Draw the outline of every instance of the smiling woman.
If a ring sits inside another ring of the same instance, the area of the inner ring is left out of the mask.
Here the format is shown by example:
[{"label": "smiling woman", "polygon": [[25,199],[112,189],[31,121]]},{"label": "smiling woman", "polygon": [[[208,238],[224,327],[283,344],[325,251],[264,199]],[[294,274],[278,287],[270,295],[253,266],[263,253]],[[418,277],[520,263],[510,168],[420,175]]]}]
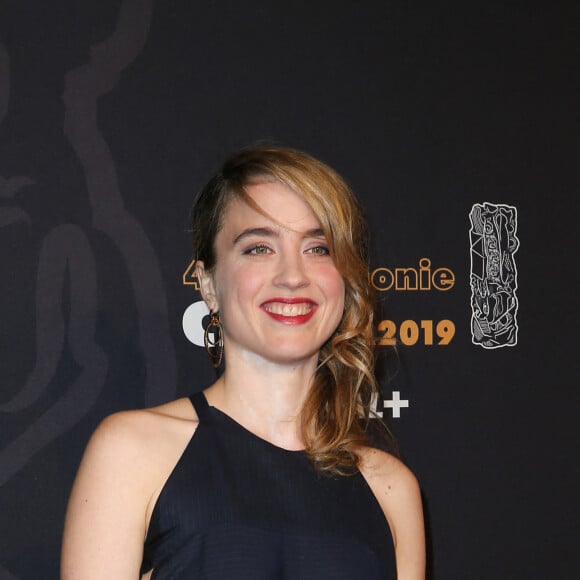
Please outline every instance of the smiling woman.
[{"label": "smiling woman", "polygon": [[[252,202],[252,207],[243,199],[233,198],[228,204],[223,217],[223,224],[215,239],[216,264],[208,271],[200,258],[196,265],[204,299],[212,311],[219,312],[224,331],[224,345],[228,370],[241,364],[248,352],[254,354],[254,365],[260,357],[265,362],[294,365],[305,372],[305,379],[313,374],[318,361],[318,352],[338,327],[344,310],[344,282],[327,248],[327,243],[317,218],[305,201],[287,186],[277,181],[263,180],[248,183],[244,192]],[[299,392],[305,391],[310,381],[306,380]],[[281,218],[273,218],[274,211]]]},{"label": "smiling woman", "polygon": [[220,379],[200,393],[152,409],[116,414],[104,420],[89,443],[70,500],[63,545],[62,579],[149,577],[157,579],[198,579],[350,578],[415,580],[424,577],[424,530],[419,489],[413,474],[396,458],[372,445],[369,430],[373,424],[371,404],[378,389],[374,375],[373,301],[366,258],[366,231],[357,200],[342,179],[330,168],[302,152],[276,147],[252,147],[232,156],[202,191],[193,209],[194,251],[202,295],[210,310],[225,364]]}]

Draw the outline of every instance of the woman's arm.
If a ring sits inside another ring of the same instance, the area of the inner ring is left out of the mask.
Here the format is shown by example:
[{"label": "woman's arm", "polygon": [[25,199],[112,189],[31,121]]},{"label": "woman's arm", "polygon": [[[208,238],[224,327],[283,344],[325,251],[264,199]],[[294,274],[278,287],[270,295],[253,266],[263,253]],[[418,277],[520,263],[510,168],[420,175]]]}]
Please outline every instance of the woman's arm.
[{"label": "woman's arm", "polygon": [[425,544],[425,531],[420,488],[414,475],[403,463],[391,455],[375,449],[366,449],[361,455],[361,471],[379,502],[391,528],[395,551],[398,580],[424,580],[426,563]]},{"label": "woman's arm", "polygon": [[94,433],[87,447],[70,496],[66,518],[61,561],[61,580],[126,580],[130,578],[138,579],[146,527],[146,512],[151,493],[150,472],[146,450],[147,438],[143,438],[144,412],[126,412],[113,415],[104,420]]}]

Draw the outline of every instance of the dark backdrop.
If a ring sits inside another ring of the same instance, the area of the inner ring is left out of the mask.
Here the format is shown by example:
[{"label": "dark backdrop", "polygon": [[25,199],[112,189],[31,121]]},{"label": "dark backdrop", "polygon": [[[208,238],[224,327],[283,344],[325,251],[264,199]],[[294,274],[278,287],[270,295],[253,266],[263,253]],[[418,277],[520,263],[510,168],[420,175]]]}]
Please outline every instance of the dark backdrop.
[{"label": "dark backdrop", "polygon": [[[418,267],[422,257],[453,272],[456,281],[450,290],[379,291],[384,318],[398,326],[450,320],[456,327],[449,345],[429,345],[421,332],[414,345],[398,344],[398,372],[385,355],[382,383],[387,402],[396,390],[408,404],[397,419],[389,407],[384,414],[399,439],[403,455],[422,483],[428,515],[431,577],[438,579],[569,579],[578,576],[577,379],[577,337],[578,103],[578,4],[537,6],[536,2],[320,1],[275,2],[112,0],[1,0],[0,7],[0,557],[0,579],[56,578],[65,503],[85,444],[96,424],[109,412],[159,403],[204,387],[214,378],[204,352],[185,338],[181,322],[186,307],[200,298],[183,274],[190,260],[188,212],[196,192],[226,154],[250,142],[266,140],[306,150],[340,170],[364,202],[373,232],[373,268]],[[488,350],[471,342],[469,213],[473,203],[508,204],[517,208],[518,337],[516,345]]]}]

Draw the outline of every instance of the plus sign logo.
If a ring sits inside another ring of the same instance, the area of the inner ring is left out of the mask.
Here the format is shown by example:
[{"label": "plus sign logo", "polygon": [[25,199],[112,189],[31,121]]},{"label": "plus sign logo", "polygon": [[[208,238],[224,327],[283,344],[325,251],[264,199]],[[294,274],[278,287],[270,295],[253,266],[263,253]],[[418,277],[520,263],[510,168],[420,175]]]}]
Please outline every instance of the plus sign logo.
[{"label": "plus sign logo", "polygon": [[[392,409],[392,418],[400,418],[400,409],[409,407],[409,399],[401,399],[400,395],[400,391],[392,391],[392,399],[384,399],[382,402],[382,407]],[[383,417],[383,412],[380,410],[377,411],[377,416],[381,418]],[[374,408],[378,407],[377,406],[377,399],[374,403]]]}]

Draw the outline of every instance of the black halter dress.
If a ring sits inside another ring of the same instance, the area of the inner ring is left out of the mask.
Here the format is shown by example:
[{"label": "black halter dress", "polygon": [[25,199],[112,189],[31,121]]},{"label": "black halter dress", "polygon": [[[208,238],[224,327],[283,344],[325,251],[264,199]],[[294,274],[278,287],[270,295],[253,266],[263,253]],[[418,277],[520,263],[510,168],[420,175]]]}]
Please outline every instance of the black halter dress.
[{"label": "black halter dress", "polygon": [[387,521],[376,499],[361,474],[331,477],[317,473],[304,452],[282,449],[258,437],[217,409],[209,406],[203,394],[199,392],[190,398],[199,418],[199,425],[163,488],[153,511],[144,549],[142,572],[153,569],[152,580],[390,580],[396,577],[392,539]]}]

